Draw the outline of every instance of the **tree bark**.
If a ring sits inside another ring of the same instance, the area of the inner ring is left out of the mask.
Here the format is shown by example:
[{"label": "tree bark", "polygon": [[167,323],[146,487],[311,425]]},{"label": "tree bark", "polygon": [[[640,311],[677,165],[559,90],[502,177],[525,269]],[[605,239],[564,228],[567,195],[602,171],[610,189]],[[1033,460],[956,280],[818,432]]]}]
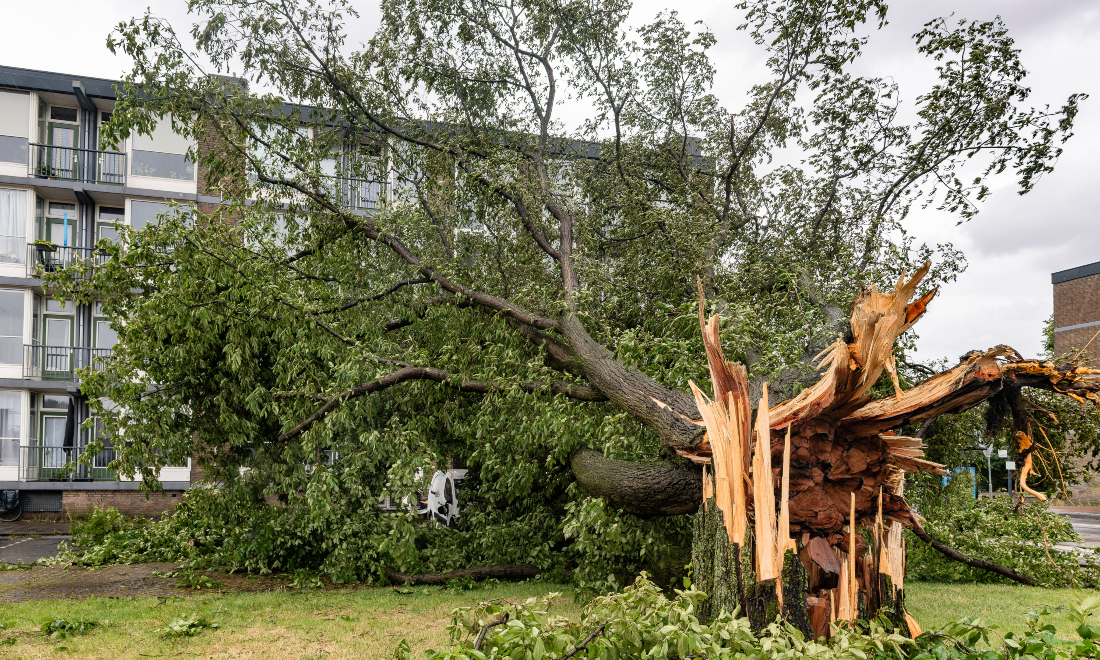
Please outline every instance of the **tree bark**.
[{"label": "tree bark", "polygon": [[605,498],[620,510],[645,518],[693,513],[698,509],[702,499],[702,477],[700,468],[690,465],[679,465],[664,461],[642,462],[625,461],[607,458],[602,453],[583,446],[571,455],[571,467],[577,481],[589,495]]}]

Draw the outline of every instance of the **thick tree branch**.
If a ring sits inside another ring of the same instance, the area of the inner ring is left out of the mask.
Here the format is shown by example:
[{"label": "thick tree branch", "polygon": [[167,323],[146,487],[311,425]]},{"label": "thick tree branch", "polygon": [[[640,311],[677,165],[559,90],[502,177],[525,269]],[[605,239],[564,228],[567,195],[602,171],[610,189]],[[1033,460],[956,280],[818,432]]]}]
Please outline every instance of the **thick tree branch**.
[{"label": "thick tree branch", "polygon": [[604,498],[621,510],[644,518],[694,513],[702,502],[702,472],[697,466],[679,465],[664,461],[643,462],[625,461],[607,458],[602,453],[583,446],[573,453],[570,460],[572,470],[577,481],[589,495]]},{"label": "thick tree branch", "polygon": [[[283,441],[291,439],[306,431],[349,399],[378,392],[408,381],[419,380],[427,380],[437,382],[462,392],[479,393],[501,392],[511,388],[507,385],[473,380],[463,381],[441,369],[409,365],[375,380],[357,385],[331,398],[327,403],[296,426],[282,434],[278,440]],[[582,401],[603,401],[607,398],[596,389],[588,386],[558,381],[548,382],[525,382],[510,386],[523,392],[532,394],[544,392],[567,397]]]}]

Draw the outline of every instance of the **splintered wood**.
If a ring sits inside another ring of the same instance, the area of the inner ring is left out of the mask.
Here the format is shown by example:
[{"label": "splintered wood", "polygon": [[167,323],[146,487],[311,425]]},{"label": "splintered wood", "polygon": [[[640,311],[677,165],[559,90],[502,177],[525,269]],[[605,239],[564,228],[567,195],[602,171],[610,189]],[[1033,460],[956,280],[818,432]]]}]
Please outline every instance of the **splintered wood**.
[{"label": "splintered wood", "polygon": [[1027,484],[1027,478],[1033,469],[1033,456],[1032,439],[1025,433],[1018,431],[1015,436],[1018,447],[1018,451],[1021,456],[1025,456],[1023,465],[1020,473],[1019,484],[1021,489],[1036,497],[1041,501],[1046,501],[1046,496],[1030,488]]},{"label": "splintered wood", "polygon": [[[921,439],[897,435],[896,429],[966,410],[1000,391],[1006,381],[1046,389],[1100,405],[1100,371],[1082,365],[1057,365],[1048,361],[1026,360],[1006,345],[968,354],[955,367],[904,391],[895,372],[894,351],[896,339],[920,319],[937,291],[933,288],[918,294],[919,285],[931,267],[927,262],[911,277],[901,276],[892,291],[880,292],[872,285],[853,301],[849,335],[839,339],[815,357],[821,378],[792,398],[772,406],[764,383],[754,423],[746,367],[727,361],[721,349],[718,317],[705,318],[705,301],[700,283],[699,321],[711,379],[711,395],[690,383],[706,432],[699,445],[675,449],[681,456],[706,465],[703,494],[719,508],[728,539],[739,549],[750,543],[756,581],[776,579],[780,611],[786,612],[782,583],[786,549],[793,549],[806,567],[809,587],[806,603],[815,634],[829,634],[826,622],[858,618],[860,607],[891,609],[897,627],[920,630],[904,612],[905,547],[902,531],[916,519],[901,491],[906,472],[946,473],[943,466],[926,459]],[[1031,465],[1032,438],[1022,433],[1016,438],[1024,463],[1021,485],[1026,491]],[[893,393],[875,401],[870,391],[885,373],[892,380]],[[873,525],[874,547],[861,542],[859,520]],[[726,550],[713,563],[731,571]],[[741,593],[742,606],[760,601],[759,589],[750,599]],[[708,529],[720,530],[714,517]]]},{"label": "splintered wood", "polygon": [[[820,354],[822,378],[794,398],[766,408],[769,429],[790,432],[787,497],[776,494],[787,509],[787,526],[776,524],[777,532],[827,537],[832,546],[840,542],[848,515],[848,492],[857,493],[857,509],[861,516],[874,516],[880,486],[906,471],[942,472],[943,467],[924,458],[920,440],[888,435],[891,430],[908,422],[941,414],[934,398],[967,382],[964,374],[902,392],[899,386],[886,400],[873,401],[868,391],[884,372],[893,374],[892,346],[898,335],[912,326],[923,313],[936,290],[928,291],[909,304],[929,267],[927,263],[911,277],[900,278],[893,292],[881,293],[872,287],[859,296],[853,305],[851,343],[840,339]],[[752,429],[745,368],[726,361],[721,350],[717,317],[704,319],[704,299],[700,298],[700,322],[714,395],[713,403],[693,387],[707,433],[699,447],[677,449],[680,454],[703,463],[711,458],[716,492],[723,490],[721,479],[733,482],[736,457],[740,455],[747,497],[754,500],[761,485],[749,479]],[[906,502],[887,493],[883,505],[885,519],[909,523],[912,515]],[[767,438],[762,448],[774,451],[774,462],[778,464],[780,443]],[[731,529],[741,523],[738,514],[729,522]],[[878,411],[872,416],[866,413],[877,405]],[[782,542],[774,549],[782,557]],[[743,536],[730,535],[740,544]],[[765,436],[757,429],[756,438]]]},{"label": "splintered wood", "polygon": [[768,400],[767,387],[765,383],[757,414],[755,451],[753,457],[752,481],[754,498],[756,565],[758,580],[763,581],[779,577],[783,561],[776,562],[777,548],[777,523],[775,515],[775,496],[771,457],[770,432],[768,421]]},{"label": "splintered wood", "polygon": [[707,440],[711,449],[711,468],[716,504],[722,512],[728,538],[739,546],[745,544],[748,522],[746,487],[752,488],[748,473],[747,464],[751,442],[751,407],[748,392],[747,374],[744,366],[727,361],[722,353],[717,316],[704,320],[702,299],[700,309],[700,324],[706,350],[714,397],[712,402],[693,381],[689,383],[707,430]]}]

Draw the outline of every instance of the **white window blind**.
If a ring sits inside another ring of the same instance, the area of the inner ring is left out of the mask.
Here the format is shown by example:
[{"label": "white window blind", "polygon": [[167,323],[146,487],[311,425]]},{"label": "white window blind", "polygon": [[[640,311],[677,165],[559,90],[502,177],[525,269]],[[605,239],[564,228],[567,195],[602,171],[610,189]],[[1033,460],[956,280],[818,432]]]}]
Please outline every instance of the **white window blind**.
[{"label": "white window blind", "polygon": [[186,137],[173,133],[170,117],[165,117],[158,124],[151,136],[143,135],[132,135],[131,140],[132,149],[152,152],[181,155],[185,154],[194,143]]},{"label": "white window blind", "polygon": [[29,139],[30,109],[29,94],[0,91],[0,135]]},{"label": "white window blind", "polygon": [[0,263],[24,264],[27,252],[26,228],[28,217],[28,192],[24,190],[0,189]]}]

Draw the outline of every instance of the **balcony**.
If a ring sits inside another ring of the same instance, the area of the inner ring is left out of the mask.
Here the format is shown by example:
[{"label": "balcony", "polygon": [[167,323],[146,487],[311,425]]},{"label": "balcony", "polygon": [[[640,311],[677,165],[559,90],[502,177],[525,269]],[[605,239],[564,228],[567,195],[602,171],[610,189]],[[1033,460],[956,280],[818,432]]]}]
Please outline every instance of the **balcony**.
[{"label": "balcony", "polygon": [[384,200],[385,186],[384,182],[363,179],[344,179],[340,181],[341,187],[341,198],[348,208],[355,210],[367,210],[372,211],[377,210],[379,203]]},{"label": "balcony", "polygon": [[116,481],[118,476],[108,466],[115,458],[115,450],[108,447],[90,457],[83,447],[58,447],[41,445],[38,440],[32,440],[30,445],[20,447],[19,472],[19,480],[40,482],[47,481],[57,482],[66,481]]},{"label": "balcony", "polygon": [[74,347],[33,344],[24,346],[23,377],[27,379],[40,380],[76,381],[76,370],[87,367],[101,369],[103,361],[110,357],[112,350],[104,348]]},{"label": "balcony", "polygon": [[[94,248],[48,245],[41,243],[28,244],[27,277],[40,277],[45,273],[59,272],[78,264],[85,264],[92,267],[101,265],[107,260],[107,256]],[[91,267],[85,275],[91,276]]]},{"label": "balcony", "polygon": [[127,168],[126,153],[103,151],[30,143],[29,148],[29,176],[37,178],[74,181],[111,185],[125,185]]}]

